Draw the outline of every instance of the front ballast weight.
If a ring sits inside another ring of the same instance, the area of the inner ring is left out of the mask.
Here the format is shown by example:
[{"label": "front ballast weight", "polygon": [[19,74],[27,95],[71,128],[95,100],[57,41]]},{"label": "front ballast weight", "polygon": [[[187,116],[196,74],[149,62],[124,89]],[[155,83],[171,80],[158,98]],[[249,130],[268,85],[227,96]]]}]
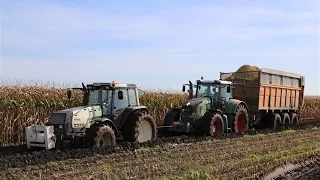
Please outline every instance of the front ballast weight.
[{"label": "front ballast weight", "polygon": [[46,149],[47,150],[55,148],[56,138],[56,137],[54,134],[54,126],[38,125],[33,125],[26,127],[26,134],[27,148],[37,147],[41,147]]}]

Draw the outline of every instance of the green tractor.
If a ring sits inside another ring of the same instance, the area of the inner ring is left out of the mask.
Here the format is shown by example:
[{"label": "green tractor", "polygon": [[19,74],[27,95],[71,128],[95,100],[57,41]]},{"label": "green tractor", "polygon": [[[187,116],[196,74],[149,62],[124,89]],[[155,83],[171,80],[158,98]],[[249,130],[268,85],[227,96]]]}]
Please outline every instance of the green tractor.
[{"label": "green tractor", "polygon": [[[237,99],[233,99],[232,92],[233,85],[231,81],[213,80],[204,80],[201,76],[201,80],[197,80],[197,84],[193,85],[189,80],[189,99],[181,105],[183,106],[179,108],[173,108],[165,115],[162,132],[200,133],[205,135],[216,136],[222,135],[224,133],[234,132],[237,133],[246,131],[249,127],[249,123],[248,107],[246,103]],[[194,86],[196,89],[195,96],[193,93]],[[183,87],[183,92],[185,92],[186,83]]]}]

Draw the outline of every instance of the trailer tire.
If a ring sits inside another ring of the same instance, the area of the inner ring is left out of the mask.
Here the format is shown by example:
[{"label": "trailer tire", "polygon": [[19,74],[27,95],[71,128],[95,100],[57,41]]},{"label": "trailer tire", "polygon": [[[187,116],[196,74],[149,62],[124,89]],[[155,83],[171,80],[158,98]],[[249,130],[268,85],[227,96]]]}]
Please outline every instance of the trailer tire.
[{"label": "trailer tire", "polygon": [[273,124],[273,129],[276,130],[282,129],[282,122],[281,117],[278,113],[274,113],[272,114]]},{"label": "trailer tire", "polygon": [[281,114],[282,124],[285,125],[289,125],[291,121],[290,118],[289,114],[287,113],[283,113]]},{"label": "trailer tire", "polygon": [[244,104],[239,104],[236,109],[235,111],[234,122],[234,129],[235,133],[240,133],[245,131],[248,130],[248,126],[249,118],[248,112]]},{"label": "trailer tire", "polygon": [[298,124],[299,120],[299,118],[297,114],[295,113],[290,113],[291,120],[291,124],[295,124],[294,125]]},{"label": "trailer tire", "polygon": [[154,121],[152,116],[147,112],[139,110],[134,112],[128,117],[122,129],[122,131],[123,137],[125,141],[142,143],[143,142],[152,141],[156,140],[157,136],[157,132],[156,125]]}]

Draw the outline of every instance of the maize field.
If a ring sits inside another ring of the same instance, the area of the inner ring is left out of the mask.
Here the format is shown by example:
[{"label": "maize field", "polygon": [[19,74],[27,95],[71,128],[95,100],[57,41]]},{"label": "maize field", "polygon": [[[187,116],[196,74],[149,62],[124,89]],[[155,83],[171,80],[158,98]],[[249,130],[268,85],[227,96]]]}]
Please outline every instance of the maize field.
[{"label": "maize field", "polygon": [[[32,124],[36,124],[45,123],[52,112],[75,106],[81,105],[82,91],[73,91],[73,95],[70,101],[67,97],[65,89],[40,87],[35,86],[25,87],[1,86],[0,91],[0,146],[11,144],[18,144],[25,141],[25,137],[24,128]],[[155,92],[146,90],[144,95],[140,99],[140,103],[148,107],[157,123],[157,125],[162,125],[162,121],[166,113],[170,107],[179,107],[187,97],[187,95],[183,93],[172,93],[163,91]],[[301,118],[316,118],[320,116],[320,96],[307,96],[305,99],[305,103],[302,112]]]},{"label": "maize field", "polygon": [[[52,150],[48,151],[22,152],[23,147],[12,148],[0,147],[0,177],[6,179],[27,179],[31,178],[46,179],[166,179],[233,179],[237,178],[250,179],[258,179],[264,177],[279,177],[279,171],[283,177],[299,177],[306,176],[306,172],[311,172],[309,178],[316,178],[320,176],[319,170],[320,148],[319,150],[320,126],[320,96],[306,96],[301,116],[301,121],[298,125],[294,125],[288,130],[278,132],[272,130],[250,131],[243,134],[230,134],[214,139],[207,137],[179,137],[159,138],[156,142],[143,144],[120,142],[117,149],[94,150],[90,149],[78,149],[66,151]],[[25,142],[25,127],[32,124],[38,124],[46,121],[52,112],[75,106],[81,105],[82,92],[74,90],[71,100],[67,98],[65,89],[36,86],[23,87],[17,86],[0,86],[0,146],[21,144]],[[170,107],[179,107],[188,95],[181,93],[173,93],[165,90],[157,92],[146,90],[144,95],[140,99],[140,103],[148,107],[156,120],[158,125],[162,125],[162,120]],[[291,167],[290,171],[282,169],[275,169],[284,165]],[[17,149],[23,153],[17,153],[13,149]],[[300,162],[305,163],[300,166]]]}]

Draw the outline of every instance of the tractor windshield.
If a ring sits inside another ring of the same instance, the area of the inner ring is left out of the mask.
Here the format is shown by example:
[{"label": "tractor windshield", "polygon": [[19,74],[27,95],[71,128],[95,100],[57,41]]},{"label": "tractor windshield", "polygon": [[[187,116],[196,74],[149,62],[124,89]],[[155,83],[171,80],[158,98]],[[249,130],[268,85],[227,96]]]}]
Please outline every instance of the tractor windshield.
[{"label": "tractor windshield", "polygon": [[90,90],[88,96],[88,105],[92,105],[99,104],[103,103],[108,104],[111,100],[112,91],[110,90],[106,90],[99,89],[95,90]]},{"label": "tractor windshield", "polygon": [[88,105],[101,105],[103,115],[109,115],[111,114],[111,110],[112,90],[98,89],[94,89],[96,90],[89,90],[88,93]]},{"label": "tractor windshield", "polygon": [[218,101],[219,91],[219,85],[217,84],[208,83],[204,83],[202,84],[198,84],[197,89],[196,95],[197,97],[201,97],[210,96],[213,100],[213,101],[217,102]]}]

